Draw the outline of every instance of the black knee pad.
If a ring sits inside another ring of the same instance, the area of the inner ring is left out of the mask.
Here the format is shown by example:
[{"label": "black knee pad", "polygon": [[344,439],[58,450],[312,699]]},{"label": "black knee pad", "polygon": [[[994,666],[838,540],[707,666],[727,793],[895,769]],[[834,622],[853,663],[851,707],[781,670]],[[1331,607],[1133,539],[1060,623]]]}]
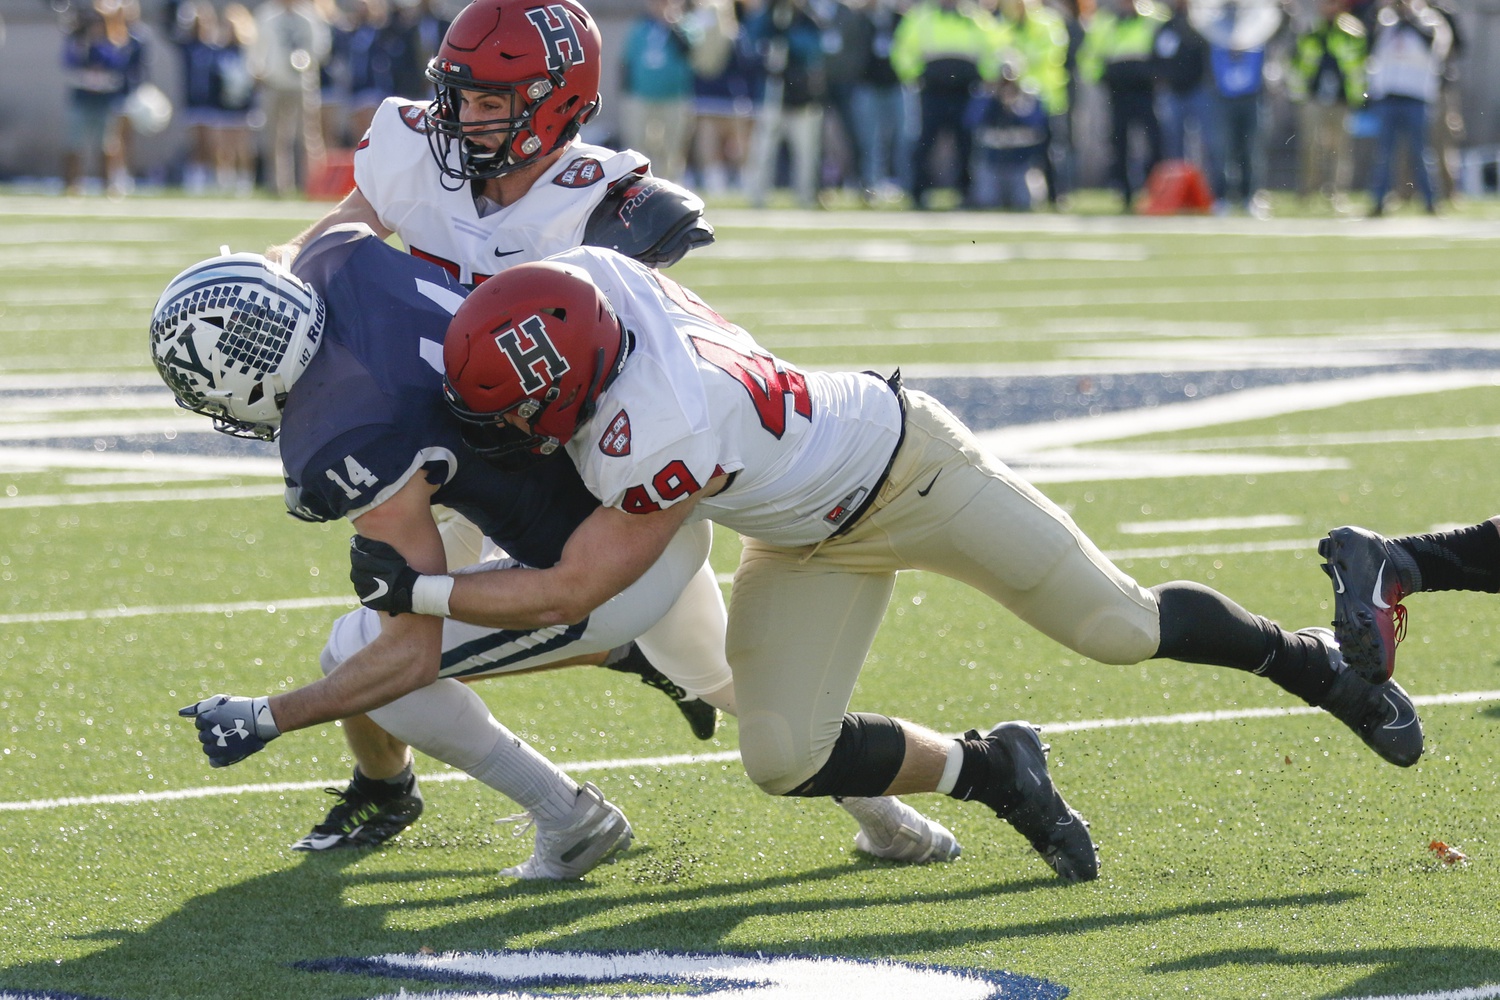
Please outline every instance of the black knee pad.
[{"label": "black knee pad", "polygon": [[883,795],[901,769],[906,747],[904,732],[897,721],[881,715],[862,713],[845,713],[841,732],[827,761],[817,774],[786,794],[805,797],[834,796],[872,797]]}]

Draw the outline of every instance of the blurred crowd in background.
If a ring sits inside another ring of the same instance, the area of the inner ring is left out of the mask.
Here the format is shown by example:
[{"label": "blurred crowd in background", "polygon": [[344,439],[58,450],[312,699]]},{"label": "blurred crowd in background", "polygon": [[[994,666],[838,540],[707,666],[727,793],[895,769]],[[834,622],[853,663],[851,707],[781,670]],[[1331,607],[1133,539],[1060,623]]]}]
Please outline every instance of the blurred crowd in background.
[{"label": "blurred crowd in background", "polygon": [[[1462,26],[1443,0],[1307,0],[1311,7],[1239,0],[783,0],[638,0],[639,10],[604,35],[606,58],[615,61],[612,134],[591,139],[647,153],[656,172],[709,195],[738,196],[753,206],[788,202],[806,208],[859,203],[917,208],[1063,209],[1085,178],[1080,154],[1093,149],[1121,209],[1269,214],[1268,188],[1281,185],[1337,211],[1381,215],[1396,195],[1431,213],[1454,194],[1462,141]],[[134,0],[83,0],[64,11],[62,54],[69,94],[65,188],[127,194],[133,189],[131,142],[160,133],[174,116],[185,128],[185,148],[162,181],[195,193],[302,192],[316,170],[358,141],[379,102],[390,95],[429,101],[432,91],[423,74],[453,12],[430,0],[174,0],[148,43]],[[1270,104],[1290,109],[1295,179],[1268,177],[1268,145],[1289,140],[1267,128]],[[178,60],[180,92],[166,93],[146,81],[147,61]]]}]

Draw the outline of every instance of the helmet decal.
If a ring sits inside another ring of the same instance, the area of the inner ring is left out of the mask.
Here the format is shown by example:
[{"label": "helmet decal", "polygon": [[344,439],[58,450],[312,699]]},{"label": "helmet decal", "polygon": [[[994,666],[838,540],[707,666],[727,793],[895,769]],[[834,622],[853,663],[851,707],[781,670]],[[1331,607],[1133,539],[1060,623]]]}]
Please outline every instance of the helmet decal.
[{"label": "helmet decal", "polygon": [[258,255],[225,253],[192,266],[174,278],[158,300],[150,322],[151,355],[159,373],[181,407],[213,418],[216,429],[232,435],[272,439],[276,436],[286,395],[313,359],[319,345],[325,317],[324,302],[311,287],[290,272]]},{"label": "helmet decal", "polygon": [[[555,383],[570,370],[570,365],[547,335],[545,324],[540,316],[534,314],[495,336],[495,341],[515,368],[522,390],[528,394],[536,393]],[[523,347],[519,333],[525,333],[533,346]]]},{"label": "helmet decal", "polygon": [[526,9],[525,16],[537,31],[546,50],[546,61],[548,69],[559,73],[585,61],[584,49],[576,29],[565,8],[559,5]]},{"label": "helmet decal", "polygon": [[[158,359],[158,367],[163,379],[175,395],[184,398],[202,397],[194,381],[194,376],[205,381],[213,379],[213,374],[202,361],[195,338],[179,335],[171,338],[169,342],[164,339],[163,344],[169,344],[165,353]],[[178,350],[185,350],[185,355]]]},{"label": "helmet decal", "polygon": [[465,440],[486,459],[505,469],[519,468],[567,444],[581,426],[593,416],[597,402],[618,375],[628,354],[627,333],[602,292],[584,269],[551,261],[516,265],[485,281],[461,304],[450,323],[444,342],[445,392],[451,409],[466,425]]}]

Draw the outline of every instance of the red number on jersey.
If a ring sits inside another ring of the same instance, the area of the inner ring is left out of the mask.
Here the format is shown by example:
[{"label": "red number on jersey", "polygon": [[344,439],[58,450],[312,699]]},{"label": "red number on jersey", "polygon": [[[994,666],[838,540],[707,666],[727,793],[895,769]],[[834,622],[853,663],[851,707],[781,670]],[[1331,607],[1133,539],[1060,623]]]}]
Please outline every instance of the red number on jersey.
[{"label": "red number on jersey", "polygon": [[661,510],[660,505],[653,500],[650,494],[643,485],[636,485],[626,490],[620,507],[625,513],[636,514],[648,514]]},{"label": "red number on jersey", "polygon": [[811,420],[811,402],[803,374],[794,369],[783,369],[776,358],[758,347],[743,329],[725,319],[689,290],[654,269],[652,274],[668,298],[685,311],[716,326],[730,336],[722,340],[694,336],[690,338],[702,357],[740,382],[748,392],[764,427],[778,439],[785,433],[787,421],[784,396],[793,396],[795,413]]},{"label": "red number on jersey", "polygon": [[701,488],[683,462],[675,459],[655,475],[652,482],[657,495],[667,502],[697,493]]},{"label": "red number on jersey", "polygon": [[[623,512],[635,514],[646,514],[661,510],[661,505],[654,500],[652,491],[664,501],[676,500],[697,493],[701,488],[685,464],[679,460],[673,460],[652,478],[652,490],[648,490],[644,485],[636,485],[626,490],[621,506]],[[721,472],[716,466],[715,475]]]},{"label": "red number on jersey", "polygon": [[779,439],[787,428],[786,396],[792,396],[794,412],[811,420],[811,401],[804,374],[792,368],[782,368],[776,358],[763,350],[697,336],[689,337],[702,358],[725,372],[740,383],[748,393],[764,428]]}]

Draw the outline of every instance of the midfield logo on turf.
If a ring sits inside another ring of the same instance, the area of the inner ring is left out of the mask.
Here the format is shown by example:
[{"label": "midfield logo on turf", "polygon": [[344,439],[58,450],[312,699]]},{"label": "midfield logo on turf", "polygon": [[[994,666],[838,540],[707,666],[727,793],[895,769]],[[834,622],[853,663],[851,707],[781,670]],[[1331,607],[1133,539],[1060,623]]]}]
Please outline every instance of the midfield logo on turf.
[{"label": "midfield logo on turf", "polygon": [[[766,998],[907,996],[931,1000],[1062,1000],[1069,992],[1065,987],[1041,979],[995,970],[947,968],[886,960],[877,961],[830,957],[646,952],[485,952],[474,953],[396,954],[364,958],[330,959],[298,963],[297,967],[310,972],[346,974],[448,984],[450,988],[421,996],[444,1000],[479,1000],[499,995],[518,998],[544,995],[529,991],[542,987],[548,1000],[599,996],[599,987],[614,987],[607,995],[659,995],[663,987],[694,996],[731,995]],[[409,995],[403,991],[384,994],[381,1000]]]}]

